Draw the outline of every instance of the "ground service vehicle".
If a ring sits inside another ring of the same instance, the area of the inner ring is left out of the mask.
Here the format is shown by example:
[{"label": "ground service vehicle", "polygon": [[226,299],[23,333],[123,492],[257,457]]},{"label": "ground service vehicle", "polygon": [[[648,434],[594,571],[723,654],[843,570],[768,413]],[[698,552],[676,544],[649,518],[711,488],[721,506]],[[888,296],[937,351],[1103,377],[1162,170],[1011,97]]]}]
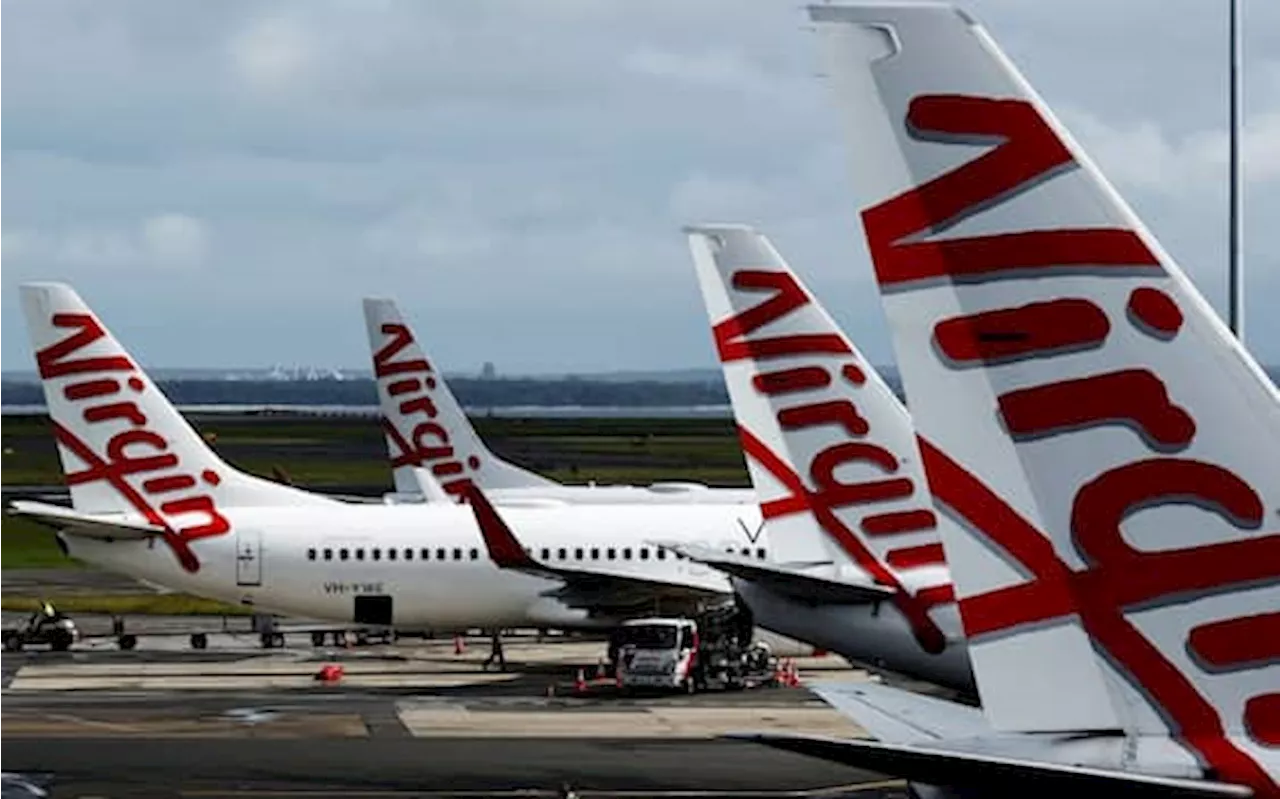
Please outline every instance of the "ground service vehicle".
[{"label": "ground service vehicle", "polygon": [[775,663],[767,645],[752,642],[752,623],[749,615],[732,606],[707,612],[695,617],[652,617],[626,621],[612,634],[611,649],[617,653],[615,660],[619,687],[624,690],[652,688],[681,690],[691,693],[709,688],[736,689],[773,682]]},{"label": "ground service vehicle", "polygon": [[73,620],[55,609],[46,602],[41,609],[35,612],[28,621],[18,628],[3,631],[3,643],[5,651],[17,651],[29,645],[47,645],[54,651],[67,651],[81,636]]}]

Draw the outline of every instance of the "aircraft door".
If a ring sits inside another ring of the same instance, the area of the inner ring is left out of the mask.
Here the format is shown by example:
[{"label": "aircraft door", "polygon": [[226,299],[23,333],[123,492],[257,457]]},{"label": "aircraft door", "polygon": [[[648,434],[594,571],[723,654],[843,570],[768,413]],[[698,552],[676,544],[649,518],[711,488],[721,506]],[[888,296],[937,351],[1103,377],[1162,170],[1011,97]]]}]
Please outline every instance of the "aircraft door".
[{"label": "aircraft door", "polygon": [[354,598],[354,623],[384,626],[391,626],[393,622],[393,598],[388,595],[361,595]]},{"label": "aircraft door", "polygon": [[261,554],[261,531],[257,529],[237,527],[236,532],[236,581],[238,586],[261,586],[262,571]]}]

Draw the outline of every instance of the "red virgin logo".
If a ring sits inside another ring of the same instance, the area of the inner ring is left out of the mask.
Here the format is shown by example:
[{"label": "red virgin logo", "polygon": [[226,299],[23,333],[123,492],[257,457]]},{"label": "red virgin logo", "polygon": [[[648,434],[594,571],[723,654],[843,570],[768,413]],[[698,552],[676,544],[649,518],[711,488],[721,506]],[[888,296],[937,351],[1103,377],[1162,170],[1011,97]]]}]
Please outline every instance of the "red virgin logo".
[{"label": "red virgin logo", "polygon": [[[1078,431],[1118,425],[1131,429],[1150,455],[1109,468],[1064,491],[1071,491],[1070,540],[1085,567],[1076,569],[1059,556],[1050,537],[1020,516],[1002,497],[926,441],[920,442],[927,473],[936,498],[982,537],[991,550],[1033,576],[1028,581],[961,600],[967,634],[975,638],[1075,615],[1101,651],[1156,705],[1178,734],[1224,777],[1274,791],[1275,785],[1251,757],[1226,739],[1221,717],[1187,674],[1126,618],[1126,610],[1185,602],[1191,598],[1280,580],[1280,534],[1257,535],[1177,549],[1139,550],[1125,541],[1119,526],[1128,515],[1153,506],[1192,504],[1216,514],[1237,530],[1257,531],[1264,519],[1261,495],[1238,474],[1219,464],[1175,456],[1194,441],[1198,424],[1189,409],[1179,406],[1160,375],[1146,368],[1126,368],[1011,390],[998,396],[997,416],[1014,442],[1067,437]],[[1115,228],[1032,230],[924,241],[971,215],[1003,204],[1077,164],[1030,103],[950,94],[915,97],[906,116],[907,133],[916,140],[996,144],[984,154],[862,213],[878,280],[886,293],[940,281],[969,284],[1060,274],[1163,278],[1165,270],[1133,230]],[[1121,320],[1087,297],[1064,297],[939,320],[933,327],[934,354],[945,368],[959,370],[981,365],[996,371],[1010,363],[1103,349],[1117,324],[1128,324],[1158,348],[1176,341],[1185,320],[1173,297],[1153,285],[1131,291]],[[1280,656],[1280,614],[1269,613],[1196,626],[1188,632],[1187,648],[1204,671],[1246,670]],[[1279,696],[1267,693],[1245,703],[1245,725],[1254,739],[1271,747],[1280,743]]]},{"label": "red virgin logo", "polygon": [[[945,637],[928,613],[932,607],[954,601],[953,587],[946,583],[910,590],[901,579],[902,571],[944,563],[942,546],[935,535],[928,543],[888,548],[881,559],[864,537],[881,539],[936,529],[936,515],[928,508],[876,513],[875,503],[910,498],[917,489],[911,477],[900,474],[900,457],[868,439],[875,432],[849,399],[806,401],[806,395],[826,390],[837,380],[858,388],[866,382],[865,372],[852,360],[851,347],[841,335],[829,332],[748,338],[749,333],[808,307],[811,299],[786,271],[743,270],[733,273],[730,282],[733,290],[769,293],[765,300],[716,325],[713,332],[721,360],[788,361],[780,369],[754,374],[751,384],[758,393],[773,397],[796,397],[796,402],[779,409],[775,417],[784,432],[831,424],[840,431],[829,446],[816,452],[803,467],[814,487],[810,489],[800,475],[745,426],[738,426],[744,453],[770,472],[789,494],[760,504],[764,520],[801,513],[810,515],[850,558],[878,583],[894,590],[894,603],[907,618],[922,649],[935,654],[945,649]],[[840,467],[853,463],[867,463],[886,476],[882,479],[849,483],[836,476]],[[822,363],[790,363],[809,355],[844,355],[850,358],[833,373]],[[854,533],[840,513],[855,508],[861,535]]]},{"label": "red virgin logo", "polygon": [[436,420],[440,412],[430,396],[437,385],[437,380],[429,363],[423,358],[394,359],[414,342],[412,334],[404,324],[385,323],[379,328],[387,338],[374,355],[374,372],[379,384],[397,405],[400,414],[414,425],[411,430],[401,430],[391,420],[384,417],[382,421],[384,430],[395,451],[392,457],[392,468],[407,466],[429,467],[445,491],[456,497],[462,496],[473,482],[464,470],[478,470],[482,464],[480,458],[473,454],[463,460],[457,457],[447,429]]},{"label": "red virgin logo", "polygon": [[53,327],[72,331],[67,337],[35,353],[41,379],[73,378],[60,389],[87,426],[126,424],[109,438],[101,454],[59,421],[53,420],[56,441],[85,464],[85,469],[65,475],[69,487],[105,481],[152,524],[164,529],[164,538],[185,570],[195,573],[201,566],[189,544],[196,539],[224,534],[231,529],[228,520],[220,513],[210,490],[222,480],[211,468],[196,475],[182,469],[179,454],[170,451],[170,441],[148,427],[148,419],[133,398],[149,390],[133,362],[124,354],[75,358],[76,354],[106,334],[93,315],[81,313],[55,313],[51,320]]}]

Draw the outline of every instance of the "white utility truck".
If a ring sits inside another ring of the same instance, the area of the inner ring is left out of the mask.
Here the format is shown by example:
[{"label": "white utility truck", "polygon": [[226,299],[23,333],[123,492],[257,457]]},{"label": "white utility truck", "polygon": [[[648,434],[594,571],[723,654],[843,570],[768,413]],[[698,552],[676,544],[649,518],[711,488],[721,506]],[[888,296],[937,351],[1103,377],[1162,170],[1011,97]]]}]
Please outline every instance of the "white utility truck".
[{"label": "white utility truck", "polygon": [[617,627],[611,640],[619,687],[625,691],[644,689],[677,690],[692,693],[714,687],[734,690],[774,683],[776,663],[767,645],[753,642],[750,615],[731,606],[706,612],[695,618],[679,617],[653,617],[630,620]]}]

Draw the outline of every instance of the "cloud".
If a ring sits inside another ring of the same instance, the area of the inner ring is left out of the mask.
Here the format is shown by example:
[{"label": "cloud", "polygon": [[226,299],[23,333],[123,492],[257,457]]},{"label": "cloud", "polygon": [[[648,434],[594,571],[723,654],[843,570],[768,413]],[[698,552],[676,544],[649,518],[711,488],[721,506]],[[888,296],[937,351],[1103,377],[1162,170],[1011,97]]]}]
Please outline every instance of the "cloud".
[{"label": "cloud", "polygon": [[167,213],[145,219],[141,225],[140,244],[146,260],[158,268],[197,268],[204,262],[208,247],[208,236],[204,226],[199,220],[183,214]]},{"label": "cloud", "polygon": [[296,20],[283,16],[270,16],[255,20],[232,38],[229,44],[229,54],[234,72],[253,89],[270,92],[288,89],[311,66],[312,50],[306,34]]},{"label": "cloud", "polygon": [[[1207,187],[1224,185],[1228,160],[1228,141],[1225,129],[1201,130],[1175,136],[1153,120],[1111,124],[1095,114],[1078,109],[1068,109],[1063,115],[1069,127],[1105,173],[1114,181],[1147,191],[1184,196],[1203,191]],[[1280,109],[1246,118],[1241,137],[1242,177],[1246,183],[1256,186],[1280,182]]]},{"label": "cloud", "polygon": [[[135,332],[158,364],[317,362],[346,367],[366,360],[355,299],[367,291],[392,295],[433,330],[468,332],[433,343],[444,362],[464,367],[492,359],[508,372],[660,367],[714,363],[680,225],[696,219],[759,224],[873,359],[892,357],[849,185],[842,133],[802,11],[791,0],[657,0],[423,3],[412,0],[276,0],[261,2],[42,0],[6,5],[3,34],[4,303],[19,280],[70,277],[104,315],[145,302],[150,312]],[[1170,14],[1167,0],[1077,0],[1071,3],[971,0],[972,9],[1051,105],[1066,121],[1152,230],[1221,305],[1223,63],[1221,6],[1187,1]],[[1250,3],[1246,33],[1249,185],[1246,239],[1254,304],[1275,304],[1280,192],[1280,3]],[[1254,346],[1280,361],[1280,315],[1255,313]],[[6,355],[23,359],[20,313],[5,315]]]},{"label": "cloud", "polygon": [[202,221],[183,214],[162,213],[141,220],[133,225],[114,227],[102,226],[78,227],[49,231],[29,229],[6,230],[3,235],[3,251],[5,258],[43,262],[60,269],[81,270],[186,270],[199,268],[205,261],[208,249],[208,234]]}]

